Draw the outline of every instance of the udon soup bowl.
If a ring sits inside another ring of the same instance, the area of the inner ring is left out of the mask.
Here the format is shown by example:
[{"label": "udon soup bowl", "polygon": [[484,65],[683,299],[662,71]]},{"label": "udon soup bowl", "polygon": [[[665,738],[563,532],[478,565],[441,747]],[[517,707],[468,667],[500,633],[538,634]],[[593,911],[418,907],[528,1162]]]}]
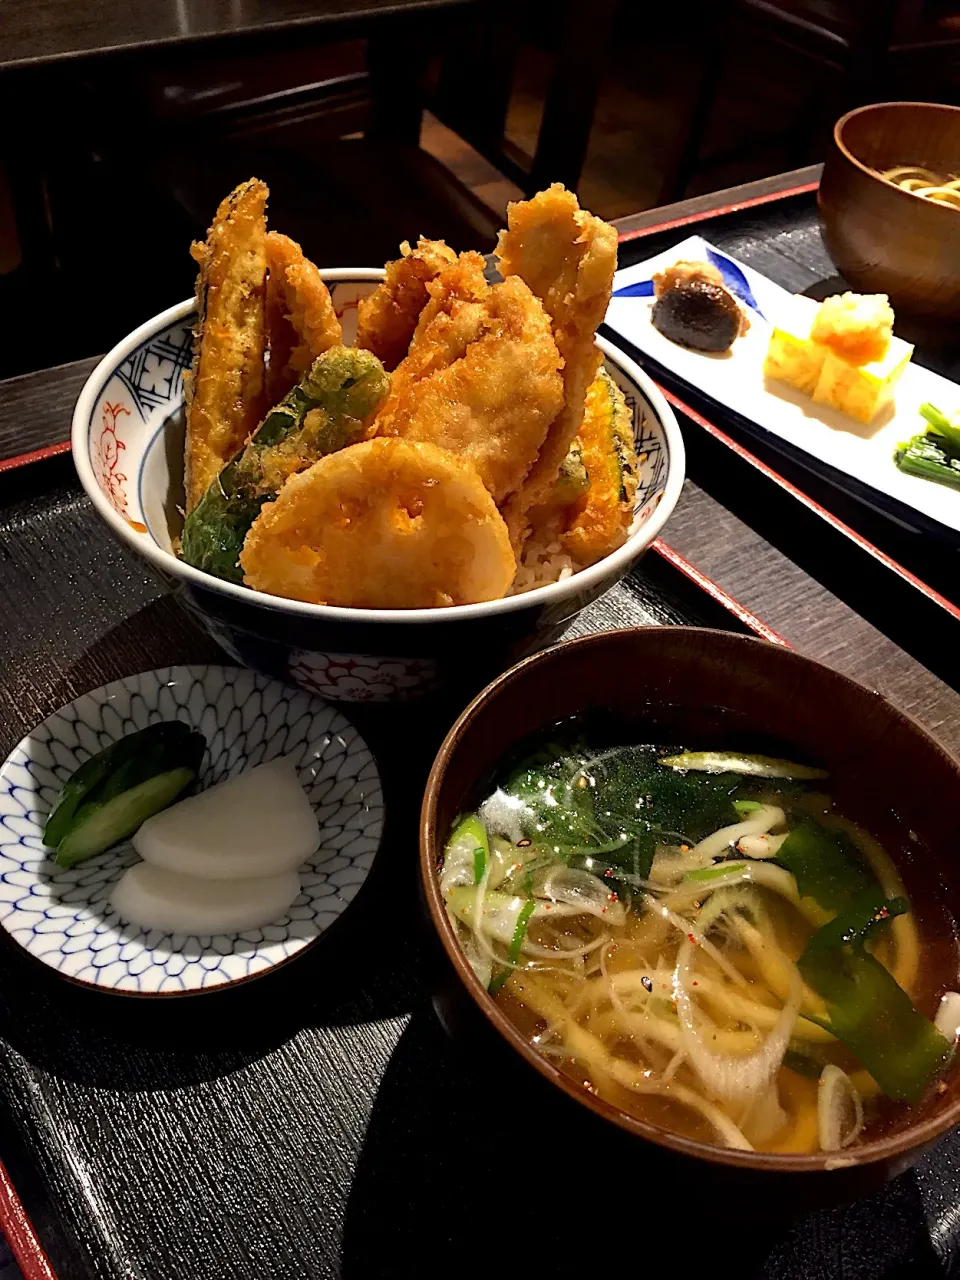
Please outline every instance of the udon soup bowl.
[{"label": "udon soup bowl", "polygon": [[[420,858],[422,885],[432,923],[449,963],[442,967],[451,980],[438,983],[436,1001],[442,1020],[471,1044],[503,1040],[538,1074],[605,1123],[656,1146],[673,1161],[697,1160],[728,1179],[735,1169],[763,1195],[768,1174],[795,1175],[778,1193],[796,1206],[857,1195],[905,1169],[960,1119],[960,1074],[955,1067],[945,1077],[946,1090],[910,1110],[884,1137],[830,1154],[784,1155],[735,1150],[695,1141],[629,1115],[585,1089],[536,1051],[483,987],[463,953],[439,892],[438,874],[446,838],[457,815],[470,810],[487,794],[491,776],[512,748],[570,716],[607,707],[637,725],[637,742],[659,741],[796,755],[819,762],[831,773],[827,785],[840,811],[877,836],[899,868],[919,917],[934,898],[960,920],[960,878],[955,871],[960,764],[915,721],[873,691],[785,647],[729,633],[695,628],[655,627],[599,633],[560,644],[517,665],[494,681],[466,708],[445,739],[431,771],[421,813]],[[957,939],[952,936],[932,939],[932,958],[950,974],[958,973]],[[508,1097],[511,1085],[501,1078],[498,1088]]]},{"label": "udon soup bowl", "polygon": [[[233,658],[261,672],[338,701],[394,701],[415,697],[477,674],[473,689],[511,662],[558,639],[580,611],[616,583],[655,540],[676,504],[684,478],[684,448],[675,417],[659,391],[637,365],[605,340],[597,339],[610,373],[624,391],[631,410],[641,466],[632,530],[625,544],[600,562],[562,581],[497,601],[438,609],[362,609],[320,606],[279,598],[225,582],[183,563],[173,551],[183,523],[183,374],[190,364],[194,304],[190,300],[161,313],[124,339],[98,365],[83,388],[74,413],[72,439],[74,461],[86,493],[112,533],[162,575],[179,601]],[[356,304],[384,277],[383,269],[337,269],[324,271],[348,344],[356,334]]]},{"label": "udon soup bowl", "polygon": [[956,322],[960,313],[960,210],[901,189],[880,177],[881,172],[902,165],[922,165],[943,174],[956,172],[960,153],[960,107],[929,103],[893,102],[863,106],[847,113],[836,123],[817,195],[825,245],[835,265],[853,288],[865,293],[886,292],[897,312]]}]

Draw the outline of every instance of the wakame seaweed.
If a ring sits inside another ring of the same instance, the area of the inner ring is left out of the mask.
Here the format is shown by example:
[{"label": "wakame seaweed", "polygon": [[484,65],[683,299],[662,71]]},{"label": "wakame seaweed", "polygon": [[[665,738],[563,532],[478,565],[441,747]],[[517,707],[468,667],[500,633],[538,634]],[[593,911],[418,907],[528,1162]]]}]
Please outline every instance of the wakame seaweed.
[{"label": "wakame seaweed", "polygon": [[523,803],[532,816],[531,839],[575,861],[590,860],[590,869],[647,878],[657,844],[694,842],[719,827],[738,821],[732,800],[744,779],[735,774],[682,773],[661,768],[657,762],[667,748],[650,745],[613,747],[603,751],[592,750],[582,740],[573,747],[554,746],[551,752],[540,751],[515,770],[502,785],[502,791]]}]

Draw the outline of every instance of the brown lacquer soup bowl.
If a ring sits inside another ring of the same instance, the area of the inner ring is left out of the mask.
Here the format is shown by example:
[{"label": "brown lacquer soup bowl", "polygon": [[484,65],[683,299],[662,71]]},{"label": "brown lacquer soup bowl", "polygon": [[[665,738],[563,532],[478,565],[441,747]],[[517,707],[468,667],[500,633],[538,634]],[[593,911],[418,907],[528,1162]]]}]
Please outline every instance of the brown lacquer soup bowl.
[{"label": "brown lacquer soup bowl", "polygon": [[896,311],[956,323],[960,317],[960,209],[919,196],[884,179],[881,174],[898,166],[920,165],[945,175],[956,172],[960,147],[960,107],[929,103],[891,102],[859,107],[837,121],[819,187],[818,205],[826,247],[838,269],[853,288],[866,293],[887,293]]},{"label": "brown lacquer soup bowl", "polygon": [[[489,685],[465,710],[447,736],[433,765],[422,806],[420,859],[422,884],[431,920],[445,955],[438,1008],[445,1021],[503,1058],[503,1043],[578,1107],[617,1142],[641,1139],[660,1151],[634,1145],[637,1157],[698,1164],[701,1173],[728,1179],[735,1170],[744,1184],[771,1191],[770,1176],[794,1209],[861,1194],[912,1165],[927,1148],[960,1121],[960,1074],[950,1066],[938,1087],[873,1140],[835,1152],[810,1155],[768,1154],[699,1142],[629,1115],[585,1088],[533,1048],[483,986],[466,959],[440,893],[438,878],[446,840],[458,815],[473,809],[489,791],[490,779],[514,749],[567,718],[612,708],[637,734],[628,740],[731,748],[811,760],[830,772],[829,790],[840,811],[879,839],[902,875],[918,922],[929,912],[960,919],[960,884],[952,863],[958,843],[957,801],[960,796],[960,764],[915,721],[876,693],[787,648],[728,633],[695,628],[653,627],[603,633],[563,643],[518,664]],[[959,955],[955,931],[948,927],[924,942],[955,986]]]}]

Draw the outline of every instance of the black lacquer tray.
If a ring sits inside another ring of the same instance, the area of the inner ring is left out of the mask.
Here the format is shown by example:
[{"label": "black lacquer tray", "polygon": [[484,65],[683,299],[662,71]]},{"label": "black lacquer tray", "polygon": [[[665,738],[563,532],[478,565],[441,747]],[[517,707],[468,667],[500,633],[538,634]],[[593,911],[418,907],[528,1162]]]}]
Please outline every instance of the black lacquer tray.
[{"label": "black lacquer tray", "polygon": [[[724,1197],[661,1165],[656,1152],[592,1125],[586,1127],[522,1064],[505,1054],[474,1054],[444,1033],[430,999],[444,971],[417,894],[416,821],[424,779],[435,749],[469,692],[466,687],[440,705],[347,709],[378,757],[388,809],[384,842],[368,884],[335,930],[297,963],[237,990],[176,1002],[124,999],[75,988],[37,965],[0,934],[0,1153],[19,1200],[0,1179],[0,1217],[31,1280],[311,1280],[315,1277],[434,1277],[640,1269],[809,1280],[950,1274],[960,1253],[960,1139],[949,1137],[915,1169],[867,1200],[790,1220],[797,1199],[785,1182],[777,1214],[742,1199],[734,1181]],[[168,663],[222,659],[151,577],[108,534],[82,494],[68,456],[46,456],[0,473],[0,721],[4,753],[34,724],[75,695],[124,674]],[[667,622],[773,634],[662,543],[614,590],[584,614],[572,632]]]}]

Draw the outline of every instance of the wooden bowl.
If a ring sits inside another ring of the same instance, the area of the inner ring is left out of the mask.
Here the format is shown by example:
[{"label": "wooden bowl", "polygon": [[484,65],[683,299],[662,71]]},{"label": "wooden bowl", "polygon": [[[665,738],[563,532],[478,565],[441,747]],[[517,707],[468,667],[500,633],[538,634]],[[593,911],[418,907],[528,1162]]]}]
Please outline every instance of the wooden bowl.
[{"label": "wooden bowl", "polygon": [[819,191],[818,204],[826,247],[836,266],[853,288],[862,292],[888,294],[895,309],[907,314],[960,320],[960,211],[902,190],[881,178],[878,171],[906,164],[922,165],[944,174],[960,170],[960,107],[923,103],[895,102],[863,106],[844,115],[836,124]]},{"label": "wooden bowl", "polygon": [[[899,864],[919,918],[940,918],[943,905],[960,921],[960,879],[949,862],[957,846],[956,804],[960,789],[960,764],[915,721],[872,691],[790,649],[719,631],[681,627],[651,627],[602,633],[563,643],[515,666],[487,687],[461,715],[442,745],[430,775],[421,812],[421,877],[431,919],[458,981],[454,984],[489,1024],[539,1074],[597,1116],[675,1157],[691,1157],[729,1180],[731,1166],[762,1191],[772,1173],[790,1175],[797,1206],[860,1194],[910,1166],[935,1140],[960,1121],[960,1073],[955,1069],[946,1077],[947,1090],[922,1103],[881,1138],[841,1153],[796,1156],[745,1152],[697,1142],[628,1115],[579,1086],[530,1045],[480,983],[463,954],[439,893],[438,874],[444,843],[457,814],[476,806],[492,773],[510,749],[559,720],[592,709],[612,708],[638,722],[638,740],[795,751],[801,757],[820,761],[831,773],[831,790],[842,811],[871,831]],[[957,939],[952,933],[935,939],[937,968],[958,965]]]}]

